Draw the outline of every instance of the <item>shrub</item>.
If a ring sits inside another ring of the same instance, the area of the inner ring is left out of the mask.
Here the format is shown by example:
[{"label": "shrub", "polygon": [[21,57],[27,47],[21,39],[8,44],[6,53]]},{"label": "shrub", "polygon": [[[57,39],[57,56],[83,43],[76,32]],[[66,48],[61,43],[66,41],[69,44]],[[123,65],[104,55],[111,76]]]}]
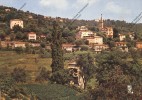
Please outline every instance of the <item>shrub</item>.
[{"label": "shrub", "polygon": [[52,74],[51,79],[52,81],[57,83],[60,84],[64,84],[62,85],[67,84],[70,82],[71,76],[69,74],[69,70],[64,69],[62,70],[57,71]]},{"label": "shrub", "polygon": [[15,47],[15,49],[16,53],[20,54],[24,52],[24,49],[21,47]]},{"label": "shrub", "polygon": [[26,82],[27,74],[25,68],[14,68],[13,72],[11,74],[12,78],[17,82]]},{"label": "shrub", "polygon": [[41,81],[39,82],[43,81],[47,81],[50,77],[50,73],[45,67],[41,67],[40,70],[40,71],[38,75],[39,76],[37,76],[35,81]]}]

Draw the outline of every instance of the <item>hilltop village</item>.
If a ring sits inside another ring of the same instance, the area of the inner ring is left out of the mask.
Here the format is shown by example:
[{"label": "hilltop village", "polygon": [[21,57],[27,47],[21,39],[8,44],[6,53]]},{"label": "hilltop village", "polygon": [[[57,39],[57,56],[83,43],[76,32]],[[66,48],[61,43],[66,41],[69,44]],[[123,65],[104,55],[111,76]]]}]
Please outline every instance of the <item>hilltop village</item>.
[{"label": "hilltop village", "polygon": [[[87,24],[83,24],[75,28],[71,27],[72,29],[67,29],[64,31],[63,32],[63,39],[64,37],[62,48],[67,52],[73,52],[74,50],[89,49],[94,50],[94,52],[99,53],[104,50],[108,50],[114,47],[118,48],[122,50],[127,51],[130,46],[134,47],[137,49],[141,49],[142,47],[142,41],[141,43],[140,39],[136,39],[136,35],[134,31],[120,32],[117,31],[114,25],[112,26],[108,25],[108,26],[104,24],[105,22],[105,18],[104,20],[101,14],[101,18],[99,20],[95,21],[96,26],[94,26],[91,30],[87,27],[88,25]],[[6,48],[13,49],[17,47],[26,48],[26,46],[36,47],[40,47],[42,42],[43,44],[44,42],[45,47],[49,49],[50,49],[50,44],[51,34],[47,29],[47,34],[45,30],[43,33],[41,33],[37,30],[33,28],[35,27],[36,29],[38,27],[38,23],[42,23],[40,21],[39,19],[34,19],[32,15],[29,14],[27,17],[29,21],[30,21],[34,24],[29,26],[25,25],[30,23],[26,23],[28,22],[23,20],[25,19],[19,18],[14,19],[12,18],[8,19],[9,22],[6,21],[6,23],[2,21],[6,20],[6,18],[11,16],[11,9],[6,8],[2,11],[0,12],[5,12],[6,14],[5,18],[2,18],[5,16],[1,14],[1,31],[0,38],[1,39],[0,46],[2,48]],[[64,19],[57,17],[58,18],[53,18],[44,16],[42,20],[41,21],[43,21],[43,19],[48,20],[53,19],[58,20],[67,24],[71,22],[66,23],[68,19]],[[51,26],[46,25],[45,27],[50,28]],[[132,44],[129,42],[133,42]],[[95,28],[94,30],[92,29]],[[115,34],[114,32],[115,30]]]},{"label": "hilltop village", "polygon": [[[105,19],[101,13],[99,20],[81,20],[77,19],[73,20],[72,19],[56,17],[57,18],[35,14],[28,11],[26,12],[19,10],[10,7],[0,6],[0,62],[0,72],[4,72],[0,76],[0,81],[2,82],[0,90],[0,100],[1,100],[1,93],[3,100],[7,100],[6,98],[13,98],[8,100],[59,100],[103,100],[128,100],[133,99],[137,97],[137,99],[142,97],[142,83],[141,79],[142,73],[141,61],[142,57],[142,24],[138,23],[139,24],[128,23],[124,21]],[[58,22],[57,27],[53,26],[53,22]],[[55,68],[55,73],[53,69],[56,64],[60,68]],[[22,88],[23,87],[28,88],[28,92]],[[4,82],[4,75],[8,76],[6,77]],[[63,65],[59,62],[63,62]],[[10,81],[9,77],[12,77]],[[15,82],[17,86],[15,86]],[[77,98],[79,99],[72,99]]]}]

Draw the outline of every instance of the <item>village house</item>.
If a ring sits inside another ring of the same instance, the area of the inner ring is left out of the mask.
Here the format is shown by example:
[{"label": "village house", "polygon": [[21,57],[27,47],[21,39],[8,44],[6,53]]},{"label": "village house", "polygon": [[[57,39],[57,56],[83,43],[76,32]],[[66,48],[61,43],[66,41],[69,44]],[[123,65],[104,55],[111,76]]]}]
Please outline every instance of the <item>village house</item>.
[{"label": "village house", "polygon": [[28,40],[36,40],[36,36],[37,37],[35,32],[31,32],[29,33],[28,34]]},{"label": "village house", "polygon": [[85,82],[84,77],[80,69],[81,68],[77,66],[76,62],[71,62],[69,63],[68,64],[69,74],[73,76],[73,78],[74,79],[70,80],[70,85],[73,85],[78,87],[82,89],[84,89],[84,84]]},{"label": "village house", "polygon": [[127,33],[130,39],[133,40],[134,40],[135,34],[130,32],[131,33]]},{"label": "village house", "polygon": [[68,52],[73,52],[74,48],[75,45],[71,44],[62,44],[62,49]]},{"label": "village house", "polygon": [[136,42],[136,48],[138,49],[142,49],[142,42]]},{"label": "village house", "polygon": [[28,15],[29,20],[30,19],[33,19],[33,16],[32,15]]},{"label": "village house", "polygon": [[43,34],[42,33],[39,37],[40,40],[45,40],[47,36]]},{"label": "village house", "polygon": [[118,47],[123,47],[127,46],[127,44],[126,46],[127,42],[115,42],[115,46]]},{"label": "village house", "polygon": [[105,33],[106,35],[106,37],[111,38],[113,38],[113,28],[111,27],[104,27],[106,28],[102,28],[101,32]]},{"label": "village house", "polygon": [[126,38],[127,37],[123,34],[119,34],[119,39],[120,41],[124,41]]},{"label": "village house", "polygon": [[76,39],[80,39],[94,37],[95,36],[95,32],[94,34],[93,32],[88,30],[85,26],[82,26],[77,28],[79,31],[76,36]]},{"label": "village house", "polygon": [[103,44],[103,37],[99,36],[95,36],[93,37],[87,38],[87,39],[89,43],[89,45],[92,44]]},{"label": "village house", "polygon": [[120,50],[128,52],[127,42],[115,42],[115,46],[119,48]]},{"label": "village house", "polygon": [[80,39],[93,37],[94,35],[95,34],[91,31],[79,31],[76,36],[76,39]]},{"label": "village house", "polygon": [[33,47],[40,47],[40,43],[30,43],[29,45]]},{"label": "village house", "polygon": [[8,9],[5,9],[6,12],[10,12],[11,10],[7,8]]},{"label": "village house", "polygon": [[44,20],[45,19],[53,18],[51,16],[44,16]]},{"label": "village house", "polygon": [[77,30],[82,31],[87,31],[89,29],[85,26],[78,26]]},{"label": "village house", "polygon": [[92,44],[91,47],[94,51],[95,53],[99,53],[103,51],[103,50],[107,50],[109,48],[108,45],[102,44]]},{"label": "village house", "polygon": [[5,39],[5,41],[10,41],[11,40],[10,36],[6,36]]},{"label": "village house", "polygon": [[27,43],[23,42],[15,41],[14,44],[14,48],[19,47],[26,48],[26,45],[25,44]]},{"label": "village house", "polygon": [[14,42],[8,41],[0,41],[0,47],[3,48],[14,48]]},{"label": "village house", "polygon": [[120,41],[124,41],[126,38],[126,36],[130,38],[132,40],[134,40],[134,33],[122,33],[124,34],[119,34],[119,39]]},{"label": "village house", "polygon": [[10,20],[10,29],[13,29],[14,26],[19,25],[22,29],[23,27],[23,20],[19,19],[14,19]]}]

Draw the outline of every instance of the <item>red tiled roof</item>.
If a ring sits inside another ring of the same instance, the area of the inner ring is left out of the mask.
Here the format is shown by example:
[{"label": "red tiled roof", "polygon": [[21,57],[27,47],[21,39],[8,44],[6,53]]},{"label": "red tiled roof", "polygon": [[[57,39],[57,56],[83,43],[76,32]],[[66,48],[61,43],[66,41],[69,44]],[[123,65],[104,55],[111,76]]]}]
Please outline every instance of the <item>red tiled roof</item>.
[{"label": "red tiled roof", "polygon": [[76,45],[70,44],[62,44],[62,47],[71,47]]},{"label": "red tiled roof", "polygon": [[34,32],[30,32],[27,34],[37,34]]}]

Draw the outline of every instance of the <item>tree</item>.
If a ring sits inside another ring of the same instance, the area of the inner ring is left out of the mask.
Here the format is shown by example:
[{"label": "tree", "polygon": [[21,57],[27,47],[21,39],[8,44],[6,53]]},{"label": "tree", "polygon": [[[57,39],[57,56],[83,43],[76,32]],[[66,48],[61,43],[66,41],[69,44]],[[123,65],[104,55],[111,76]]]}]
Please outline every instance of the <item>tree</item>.
[{"label": "tree", "polygon": [[75,43],[78,47],[79,46],[83,44],[84,44],[83,40],[76,40]]},{"label": "tree", "polygon": [[82,52],[83,51],[86,51],[90,48],[88,46],[84,45],[82,46],[81,47]]},{"label": "tree", "polygon": [[17,82],[26,82],[27,76],[27,74],[25,68],[14,68],[13,72],[11,74],[12,78]]},{"label": "tree", "polygon": [[38,75],[36,78],[36,81],[41,81],[39,82],[46,81],[50,78],[50,73],[45,67],[41,67]]},{"label": "tree", "polygon": [[[139,91],[141,91],[142,90],[141,85],[142,87],[141,80],[141,76],[142,76],[141,72],[142,70],[141,65],[140,63],[136,63],[134,59],[132,59],[130,54],[125,52],[119,51],[121,50],[115,50],[115,49],[110,52],[103,52],[103,53],[96,56],[96,61],[98,66],[96,72],[96,77],[99,83],[98,89],[96,92],[98,96],[98,98],[101,97],[107,99],[117,99],[121,100],[133,98],[138,99],[140,96]],[[133,94],[129,93],[128,92],[127,87],[128,85],[132,85],[133,89],[132,87]],[[103,94],[98,94],[101,93]],[[95,93],[94,95],[96,95]]]},{"label": "tree", "polygon": [[64,68],[63,52],[62,49],[62,31],[61,27],[60,27],[58,22],[57,21],[53,21],[53,24],[52,37],[51,47],[52,51],[52,65],[51,63],[52,72],[55,72],[60,70]]},{"label": "tree", "polygon": [[26,90],[23,88],[18,86],[12,78],[8,76],[4,76],[4,77],[1,81],[1,76],[0,79],[0,91],[2,95],[0,96],[5,96],[5,99],[7,100],[16,99],[20,99],[24,100],[24,98],[28,98],[28,94]]},{"label": "tree", "polygon": [[82,72],[84,76],[85,82],[85,87],[87,83],[93,76],[96,68],[94,63],[94,59],[92,55],[93,54],[87,53],[79,55],[77,62],[77,64],[81,69]]},{"label": "tree", "polygon": [[21,32],[22,32],[22,27],[18,26],[20,25],[15,25],[13,28],[14,33]]},{"label": "tree", "polygon": [[63,84],[61,85],[68,84],[69,83],[72,77],[70,76],[69,71],[70,70],[63,69],[55,72],[54,72],[52,76],[51,75],[51,80],[59,84]]},{"label": "tree", "polygon": [[43,49],[44,48],[46,47],[46,43],[45,42],[41,42],[40,45]]},{"label": "tree", "polygon": [[16,37],[14,37],[18,40],[22,40],[24,37],[24,33],[23,33],[19,31],[16,33]]},{"label": "tree", "polygon": [[114,37],[113,35],[114,39],[115,38],[119,37],[119,33],[117,29],[115,28],[113,28]]},{"label": "tree", "polygon": [[21,54],[25,51],[24,50],[22,47],[15,47],[15,49],[16,53]]}]

